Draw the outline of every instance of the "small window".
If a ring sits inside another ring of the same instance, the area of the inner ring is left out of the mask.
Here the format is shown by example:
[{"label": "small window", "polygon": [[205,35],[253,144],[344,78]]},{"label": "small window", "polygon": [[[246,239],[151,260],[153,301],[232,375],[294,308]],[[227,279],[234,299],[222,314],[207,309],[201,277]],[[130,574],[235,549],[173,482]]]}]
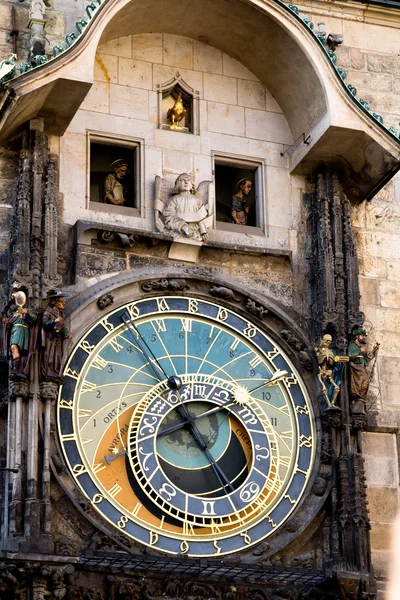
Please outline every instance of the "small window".
[{"label": "small window", "polygon": [[216,211],[217,229],[241,232],[245,232],[245,228],[263,228],[262,200],[263,194],[262,164],[238,160],[228,157],[215,157],[215,164],[214,168],[215,176]]},{"label": "small window", "polygon": [[129,213],[135,214],[140,207],[140,144],[135,142],[123,144],[94,138],[90,138],[90,171],[89,175],[90,203],[90,208],[94,210],[102,210],[110,212],[126,212],[126,209],[130,209]]}]

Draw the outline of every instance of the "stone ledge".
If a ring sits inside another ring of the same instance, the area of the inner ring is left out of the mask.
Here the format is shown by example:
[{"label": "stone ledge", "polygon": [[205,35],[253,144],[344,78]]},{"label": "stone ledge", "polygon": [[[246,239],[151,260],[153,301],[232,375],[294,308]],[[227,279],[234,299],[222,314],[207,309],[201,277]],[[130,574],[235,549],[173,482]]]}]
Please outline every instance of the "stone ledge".
[{"label": "stone ledge", "polygon": [[[118,225],[92,221],[86,221],[78,220],[72,228],[74,236],[74,244],[79,243],[82,235],[91,229],[96,230],[106,230],[144,238],[148,238],[156,240],[163,240],[172,243],[178,240],[166,234],[138,229],[122,227]],[[207,248],[217,248],[230,251],[231,252],[250,253],[254,255],[262,255],[285,256],[291,259],[292,255],[292,251],[273,248],[260,247],[238,243],[232,244],[225,242],[211,241],[202,243],[202,247]]]}]

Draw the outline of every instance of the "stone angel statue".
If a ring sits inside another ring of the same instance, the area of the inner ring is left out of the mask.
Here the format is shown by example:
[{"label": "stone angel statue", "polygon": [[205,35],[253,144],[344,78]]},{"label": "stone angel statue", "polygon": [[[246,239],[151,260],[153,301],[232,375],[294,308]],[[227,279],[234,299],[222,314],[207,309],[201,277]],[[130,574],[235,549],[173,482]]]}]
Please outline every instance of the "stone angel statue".
[{"label": "stone angel statue", "polygon": [[178,176],[172,189],[167,180],[157,176],[156,181],[155,216],[155,223],[158,231],[169,233],[177,237],[184,237],[201,242],[207,240],[208,230],[212,223],[212,212],[209,192],[211,181],[202,181],[196,189],[189,174],[183,173]]}]

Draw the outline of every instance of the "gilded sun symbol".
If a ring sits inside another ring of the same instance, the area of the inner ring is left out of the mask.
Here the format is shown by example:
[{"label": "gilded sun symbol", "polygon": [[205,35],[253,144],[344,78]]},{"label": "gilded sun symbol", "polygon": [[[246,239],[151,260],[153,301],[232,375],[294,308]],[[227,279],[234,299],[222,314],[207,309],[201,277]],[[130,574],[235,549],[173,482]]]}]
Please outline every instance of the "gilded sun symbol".
[{"label": "gilded sun symbol", "polygon": [[250,401],[250,395],[248,391],[245,387],[241,386],[237,386],[233,392],[234,401],[238,404],[242,406],[247,405]]}]

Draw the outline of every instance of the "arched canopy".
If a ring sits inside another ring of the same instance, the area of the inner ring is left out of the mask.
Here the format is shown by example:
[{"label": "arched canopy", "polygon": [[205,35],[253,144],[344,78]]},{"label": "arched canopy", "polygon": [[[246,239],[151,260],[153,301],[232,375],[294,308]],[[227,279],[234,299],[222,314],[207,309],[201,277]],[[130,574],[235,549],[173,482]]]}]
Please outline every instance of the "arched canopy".
[{"label": "arched canopy", "polygon": [[[128,35],[142,33],[169,33],[193,38],[215,47],[235,58],[256,75],[272,94],[282,109],[295,141],[294,148],[289,150],[292,173],[310,174],[323,162],[337,163],[343,174],[344,184],[349,194],[359,200],[372,195],[399,167],[399,146],[393,138],[361,111],[348,96],[321,46],[302,21],[276,0],[205,0],[183,4],[177,0],[106,0],[78,42],[50,63],[19,77],[10,83],[9,90],[13,97],[3,109],[1,139],[8,137],[23,123],[37,115],[45,117],[46,129],[51,133],[62,135],[93,82],[94,59],[97,45]],[[308,138],[308,144],[302,143],[303,135]]]}]

